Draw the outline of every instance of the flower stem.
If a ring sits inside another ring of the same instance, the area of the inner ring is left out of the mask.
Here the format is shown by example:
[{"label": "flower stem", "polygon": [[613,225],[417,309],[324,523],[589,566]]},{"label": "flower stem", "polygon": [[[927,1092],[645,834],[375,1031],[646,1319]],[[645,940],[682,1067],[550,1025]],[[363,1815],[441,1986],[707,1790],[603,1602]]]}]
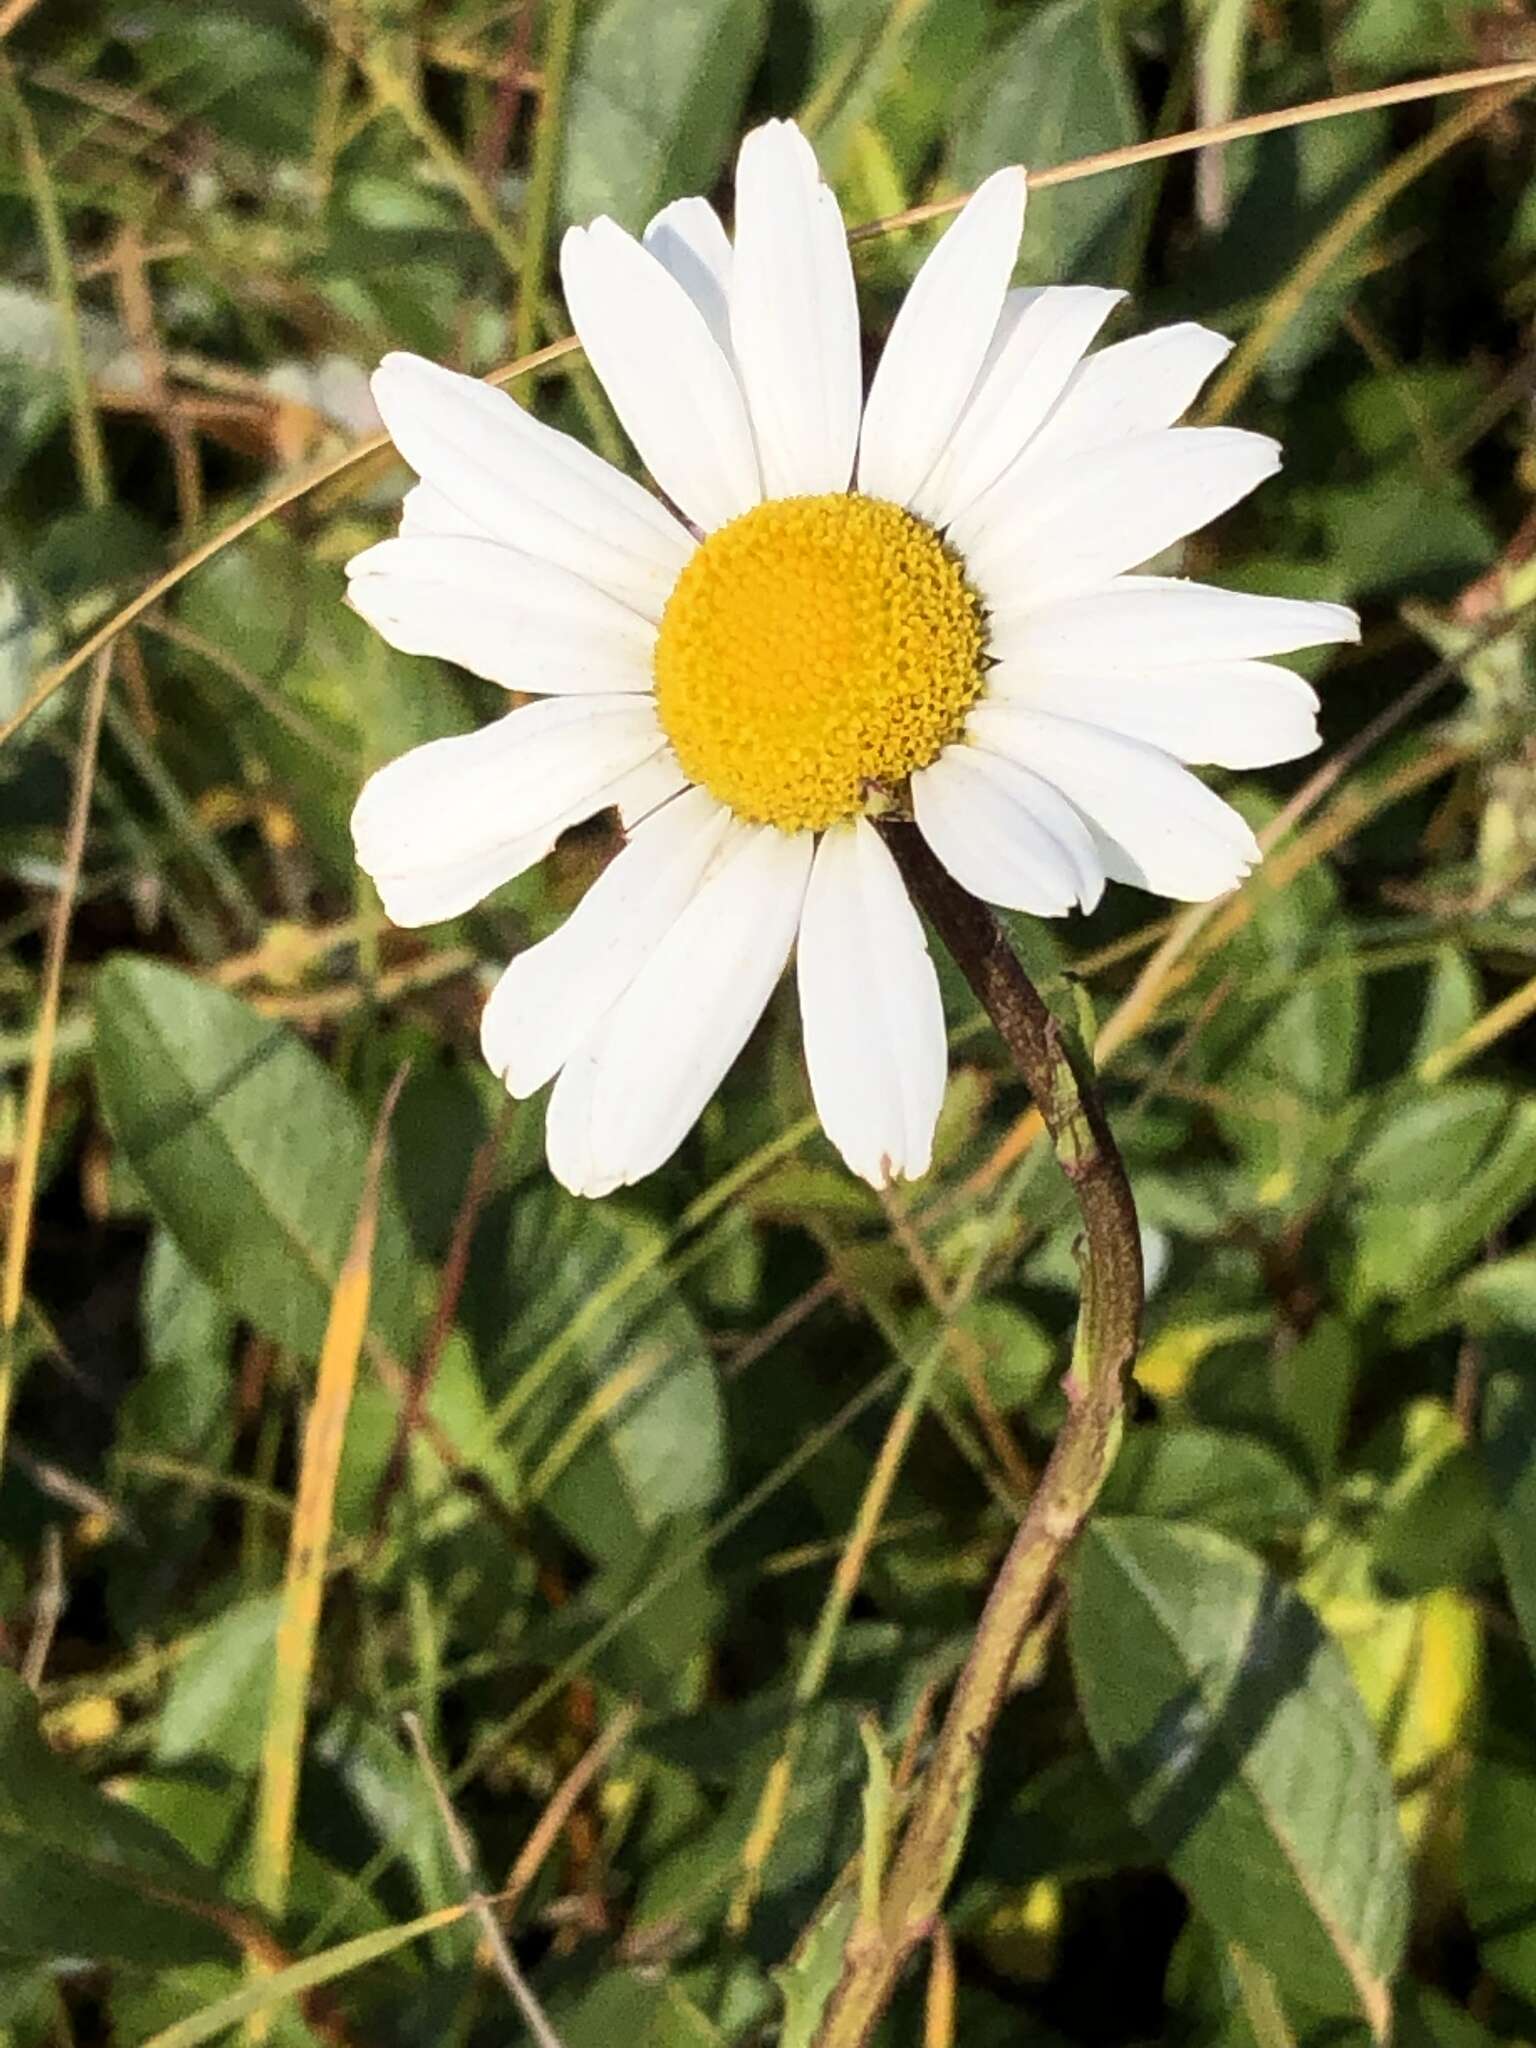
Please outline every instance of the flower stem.
[{"label": "flower stem", "polygon": [[816,2048],[861,2048],[870,2040],[909,1955],[930,1934],[963,1846],[981,1764],[1023,1646],[1066,1550],[1085,1522],[1114,1458],[1119,1443],[1126,1375],[1135,1354],[1142,1301],[1140,1240],[1130,1187],[1097,1093],[1095,1078],[1028,979],[996,918],[946,873],[913,827],[890,820],[881,827],[909,888],[986,1009],[1040,1109],[1083,1219],[1082,1300],[1066,1388],[1070,1407],[1047,1466],[992,1588],[901,1842],[884,1877],[877,1912],[858,1919],[845,1947],[842,1973],[822,2015]]}]

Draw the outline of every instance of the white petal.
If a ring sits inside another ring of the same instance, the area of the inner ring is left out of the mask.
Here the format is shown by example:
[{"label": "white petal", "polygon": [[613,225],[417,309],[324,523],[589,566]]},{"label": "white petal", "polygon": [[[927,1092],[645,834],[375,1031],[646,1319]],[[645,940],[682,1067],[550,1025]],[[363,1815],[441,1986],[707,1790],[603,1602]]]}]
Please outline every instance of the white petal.
[{"label": "white petal", "polygon": [[690,787],[677,756],[669,743],[622,776],[612,786],[608,801],[613,804],[626,831],[631,831],[661,807]]},{"label": "white petal", "polygon": [[1039,468],[1018,464],[953,526],[950,536],[994,613],[1006,614],[1094,587],[1147,560],[1223,513],[1279,468],[1280,451],[1273,439],[1241,430],[1177,428],[1144,435]]},{"label": "white petal", "polygon": [[701,886],[626,991],[559,1073],[548,1108],[547,1147],[551,1171],[573,1193],[597,1195],[643,1178],[670,1158],[722,1080],[760,1016],[792,946],[812,856],[813,836],[735,824]]},{"label": "white petal", "polygon": [[1094,590],[1011,614],[993,626],[988,647],[994,659],[1067,674],[1135,671],[1176,663],[1245,660],[1329,643],[1358,641],[1361,627],[1353,610],[1335,604],[1258,595],[1155,576],[1124,576]]},{"label": "white petal", "polygon": [[630,438],[656,483],[705,532],[725,523],[761,500],[762,488],[746,409],[735,373],[694,302],[663,265],[614,222],[601,217],[588,228],[568,229],[561,250],[562,281],[572,320],[587,355]]},{"label": "white petal", "polygon": [[1229,339],[1192,323],[1180,323],[1113,344],[1088,358],[1072,376],[1059,402],[1022,458],[1028,465],[1080,454],[1122,439],[1172,426],[1190,407],[1208,378],[1233,349]]},{"label": "white petal", "polygon": [[915,822],[941,862],[961,885],[989,903],[1042,916],[1060,916],[1079,904],[1091,910],[1103,892],[1104,871],[1089,830],[1080,815],[1059,791],[1024,767],[978,746],[949,747],[931,764],[911,777]]},{"label": "white petal", "polygon": [[735,361],[730,329],[730,296],[734,254],[725,230],[713,207],[702,197],[688,197],[674,201],[655,215],[644,231],[643,245],[682,287],[697,308],[718,347],[728,360]]},{"label": "white petal", "polygon": [[1098,674],[1047,673],[1006,662],[989,671],[988,690],[993,698],[1072,718],[1147,742],[1183,762],[1239,768],[1260,767],[1297,758],[1318,746],[1316,694],[1304,680],[1285,668],[1260,661],[1228,661]]},{"label": "white petal", "polygon": [[700,887],[731,828],[731,814],[705,791],[695,787],[655,812],[640,826],[558,930],[514,959],[499,980],[482,1015],[481,1042],[486,1061],[515,1097],[528,1096],[556,1074],[618,1000]]},{"label": "white petal", "polygon": [[797,973],[806,1057],[815,1107],[828,1136],[854,1172],[878,1188],[898,1177],[917,1178],[927,1171],[947,1077],[947,1039],[937,979],[922,927],[891,855],[866,819],[827,830],[819,843],[803,908],[797,951]]},{"label": "white petal", "polygon": [[1019,167],[1005,167],[984,181],[926,260],[908,292],[888,338],[869,393],[860,444],[858,482],[861,492],[902,504],[911,503],[949,441],[988,355],[1018,251],[1026,197],[1025,173]]},{"label": "white petal", "polygon": [[447,659],[509,689],[548,694],[636,692],[650,690],[656,627],[634,610],[582,578],[486,539],[408,537],[388,540],[364,551],[347,565],[349,602],[397,649]]},{"label": "white petal", "polygon": [[738,155],[731,321],[734,348],[760,455],[766,496],[843,492],[850,481],[859,429],[861,374],[858,313],[844,225],[834,195],[823,185],[811,146],[792,122],[770,121],[747,135]]},{"label": "white petal", "polygon": [[593,1102],[598,1074],[595,1038],[587,1051],[566,1063],[551,1093],[546,1112],[546,1154],[552,1173],[570,1192],[595,1198],[607,1195],[623,1184],[623,1177],[597,1152]]},{"label": "white petal", "polygon": [[419,482],[404,492],[401,502],[399,537],[435,539],[466,539],[489,540],[495,538],[491,533],[430,484]]},{"label": "white petal", "polygon": [[1007,323],[1001,347],[996,343],[949,444],[913,502],[913,509],[938,526],[946,526],[984,493],[1020,453],[1046,417],[1101,326],[1125,293],[1081,285],[1037,290]]},{"label": "white petal", "polygon": [[432,741],[395,760],[368,779],[350,821],[359,863],[376,881],[387,912],[396,923],[420,924],[456,915],[542,859],[565,829],[617,801],[619,792],[643,765],[662,754],[667,744],[649,697],[560,697],[529,705],[473,733]]},{"label": "white petal", "polygon": [[495,846],[472,857],[442,865],[433,865],[376,879],[385,912],[394,925],[411,930],[462,915],[542,857],[537,850],[524,859],[524,842]]},{"label": "white petal", "polygon": [[570,438],[538,422],[504,392],[414,356],[396,353],[386,356],[371,381],[375,401],[403,459],[422,477],[438,496],[491,536],[515,549],[585,577],[656,620],[696,543],[679,522],[638,484]]},{"label": "white petal", "polygon": [[968,728],[978,743],[1032,769],[1062,792],[1094,828],[1109,876],[1178,900],[1204,901],[1233,889],[1260,856],[1247,823],[1166,753],[1147,744],[1062,717],[988,699],[972,711]]}]

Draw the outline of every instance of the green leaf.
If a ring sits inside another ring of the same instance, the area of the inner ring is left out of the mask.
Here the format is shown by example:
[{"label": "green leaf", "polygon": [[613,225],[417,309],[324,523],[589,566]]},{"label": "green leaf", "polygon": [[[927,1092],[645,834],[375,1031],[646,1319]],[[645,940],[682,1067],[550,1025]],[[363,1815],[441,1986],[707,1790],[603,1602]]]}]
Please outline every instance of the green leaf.
[{"label": "green leaf", "polygon": [[1283,1994],[1319,2014],[1358,2013],[1382,2036],[1406,1929],[1407,1877],[1392,1788],[1343,1657],[1304,1602],[1274,1579],[1252,1554],[1212,1532],[1131,1519],[1092,1523],[1076,1556],[1071,1580],[1070,1641],[1085,1716],[1094,1745],[1126,1789],[1134,1816],[1222,1939],[1241,1944],[1273,1974]]},{"label": "green leaf", "polygon": [[274,1592],[231,1603],[193,1640],[177,1666],[160,1715],[157,1753],[161,1762],[175,1762],[199,1755],[217,1757],[234,1769],[249,1772],[259,1756],[267,1705],[275,1635],[282,1597]]},{"label": "green leaf", "polygon": [[1454,1293],[1451,1321],[1464,1322],[1473,1333],[1484,1334],[1505,1328],[1536,1336],[1536,1254],[1526,1253],[1488,1261],[1462,1277]]},{"label": "green leaf", "polygon": [[[947,175],[957,185],[972,188],[998,167],[1015,161],[1040,168],[1133,142],[1141,133],[1136,103],[1115,18],[1100,0],[1056,0],[1030,16],[981,74],[972,97],[955,122]],[[1031,195],[1019,261],[1031,279],[1047,282],[1115,267],[1105,257],[1123,223],[1132,186],[1123,174],[1109,174]]]},{"label": "green leaf", "polygon": [[1432,1092],[1411,1091],[1385,1111],[1354,1161],[1353,1178],[1368,1194],[1399,1204],[1437,1198],[1472,1173],[1496,1139],[1511,1111],[1509,1092],[1493,1083],[1466,1082],[1441,1085]]},{"label": "green leaf", "polygon": [[564,138],[561,205],[565,219],[582,223],[602,212],[637,230],[652,212],[672,198],[710,190],[739,128],[739,112],[761,49],[767,21],[765,0],[608,0],[577,43]]},{"label": "green leaf", "polygon": [[1438,1587],[1471,1584],[1494,1576],[1490,1542],[1492,1506],[1485,1472],[1448,1405],[1422,1396],[1405,1403],[1367,1449],[1366,1464],[1380,1471],[1385,1486],[1371,1543],[1374,1572],[1383,1589],[1397,1595],[1415,1595]]},{"label": "green leaf", "polygon": [[808,1929],[792,1962],[773,1973],[784,2000],[784,2020],[780,2048],[809,2048],[823,2011],[841,1973],[843,1951],[857,1911],[857,1901],[849,1894],[836,1899]]},{"label": "green leaf", "polygon": [[1494,1494],[1494,1537],[1513,1604],[1530,1654],[1536,1660],[1536,1375],[1500,1369],[1490,1376],[1485,1393],[1482,1421],[1483,1451]]},{"label": "green leaf", "polygon": [[[1508,1101],[1493,1126],[1484,1130],[1485,1143],[1469,1170],[1454,1171],[1465,1155],[1454,1139],[1445,1140],[1446,1173],[1437,1186],[1415,1180],[1416,1191],[1402,1197],[1393,1178],[1383,1178],[1358,1217],[1356,1248],[1350,1282],[1355,1307],[1364,1308],[1383,1298],[1420,1296],[1432,1290],[1482,1247],[1487,1237],[1507,1223],[1536,1193],[1536,1102]],[[1423,1123],[1424,1143],[1437,1124],[1431,1116]]]},{"label": "green leaf", "polygon": [[38,1730],[36,1702],[20,1678],[0,1668],[0,1955],[52,1962],[112,1962],[155,1968],[230,1958],[231,1946],[212,1919],[218,1896],[210,1877],[164,1831],[82,1779],[49,1749]]},{"label": "green leaf", "polygon": [[1462,1837],[1462,1871],[1466,1908],[1485,1968],[1528,2003],[1536,2003],[1536,1861],[1530,1849],[1536,1838],[1536,1774],[1487,1757],[1478,1759],[1466,1788]]},{"label": "green leaf", "polygon": [[228,1306],[188,1264],[171,1234],[157,1229],[146,1262],[140,1302],[140,1323],[147,1370],[127,1394],[118,1415],[117,1450],[219,1461],[231,1435],[229,1358],[238,1322]]},{"label": "green leaf", "polygon": [[1315,964],[1293,993],[1246,1012],[1239,1054],[1223,1072],[1222,1127],[1242,1151],[1259,1200],[1267,1206],[1293,1211],[1315,1201],[1328,1182],[1357,1056],[1362,1014],[1360,979],[1340,947]]},{"label": "green leaf", "polygon": [[[156,1210],[194,1269],[249,1321],[278,1343],[312,1358],[318,1354],[338,1270],[355,1221],[369,1136],[361,1114],[313,1053],[287,1027],[263,1018],[235,996],[149,960],[119,955],[102,970],[96,985],[96,1055],[98,1079],[106,1118]],[[386,1186],[380,1208],[371,1329],[399,1348],[409,1339],[412,1277],[408,1244],[394,1199]]]},{"label": "green leaf", "polygon": [[1417,1983],[1403,1985],[1397,2000],[1393,2040],[1395,2048],[1495,2048],[1496,2037],[1445,1998]]},{"label": "green leaf", "polygon": [[1481,1006],[1480,981],[1463,952],[1449,945],[1436,953],[1428,978],[1423,1009],[1409,1064],[1412,1068],[1458,1039],[1476,1019]]},{"label": "green leaf", "polygon": [[614,2043],[624,2043],[626,2048],[724,2048],[723,2037],[677,1983],[665,1976],[641,1971],[609,1970],[598,1976],[579,2000],[560,2000],[551,2007],[562,2048],[611,2048]]},{"label": "green leaf", "polygon": [[1322,1316],[1302,1339],[1275,1360],[1272,1375],[1277,1419],[1294,1445],[1304,1467],[1316,1482],[1323,1485],[1332,1477],[1347,1428],[1351,1401],[1359,1366],[1357,1341],[1349,1325],[1337,1316]]},{"label": "green leaf", "polygon": [[1292,1468],[1272,1448],[1249,1437],[1192,1424],[1167,1424],[1128,1432],[1104,1492],[1102,1504],[1105,1513],[1147,1515],[1173,1521],[1193,1522],[1255,1541],[1303,1524],[1311,1509],[1311,1494]]}]

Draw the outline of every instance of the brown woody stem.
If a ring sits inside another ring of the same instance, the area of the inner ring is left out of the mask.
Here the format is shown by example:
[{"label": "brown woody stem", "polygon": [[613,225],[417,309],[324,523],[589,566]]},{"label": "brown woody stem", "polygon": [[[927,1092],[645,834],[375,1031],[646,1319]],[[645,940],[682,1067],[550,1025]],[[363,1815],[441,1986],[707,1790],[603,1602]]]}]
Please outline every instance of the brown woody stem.
[{"label": "brown woody stem", "polygon": [[1143,1292],[1139,1232],[1130,1187],[1098,1096],[1095,1078],[1025,974],[995,916],[948,875],[912,826],[889,820],[880,827],[910,889],[989,1014],[1039,1107],[1080,1208],[1083,1226],[1081,1307],[1066,1386],[1070,1410],[1031,1502],[994,1583],[906,1827],[881,1887],[878,1911],[857,1921],[845,1947],[842,1974],[823,2011],[816,2048],[865,2048],[889,2001],[905,1963],[933,1927],[964,1842],[982,1761],[1028,1631],[1039,1614],[1066,1550],[1087,1519],[1118,1448],[1126,1377],[1137,1346]]}]

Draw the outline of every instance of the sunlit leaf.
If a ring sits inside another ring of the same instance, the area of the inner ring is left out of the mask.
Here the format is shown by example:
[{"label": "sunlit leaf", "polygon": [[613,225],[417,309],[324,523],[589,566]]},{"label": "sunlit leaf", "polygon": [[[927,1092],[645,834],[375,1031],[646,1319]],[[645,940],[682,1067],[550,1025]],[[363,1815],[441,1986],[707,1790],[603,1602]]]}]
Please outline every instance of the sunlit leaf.
[{"label": "sunlit leaf", "polygon": [[1096,1747],[1127,1790],[1134,1816],[1214,1927],[1264,1962],[1286,1994],[1318,2013],[1357,2013],[1384,2036],[1406,1924],[1406,1877],[1391,1787],[1348,1668],[1307,1607],[1245,1550],[1211,1532],[1132,1519],[1095,1522],[1078,1553],[1072,1577],[1071,1644],[1088,1726]]},{"label": "sunlit leaf", "polygon": [[[355,1217],[367,1148],[366,1128],[358,1110],[311,1051],[287,1027],[263,1018],[234,996],[151,961],[123,956],[108,964],[96,984],[96,1061],[103,1103],[114,1134],[188,1261],[228,1303],[278,1342],[317,1357],[340,1264]],[[386,1192],[380,1219],[382,1250],[371,1327],[401,1345],[410,1329],[411,1265],[397,1207]]]}]

